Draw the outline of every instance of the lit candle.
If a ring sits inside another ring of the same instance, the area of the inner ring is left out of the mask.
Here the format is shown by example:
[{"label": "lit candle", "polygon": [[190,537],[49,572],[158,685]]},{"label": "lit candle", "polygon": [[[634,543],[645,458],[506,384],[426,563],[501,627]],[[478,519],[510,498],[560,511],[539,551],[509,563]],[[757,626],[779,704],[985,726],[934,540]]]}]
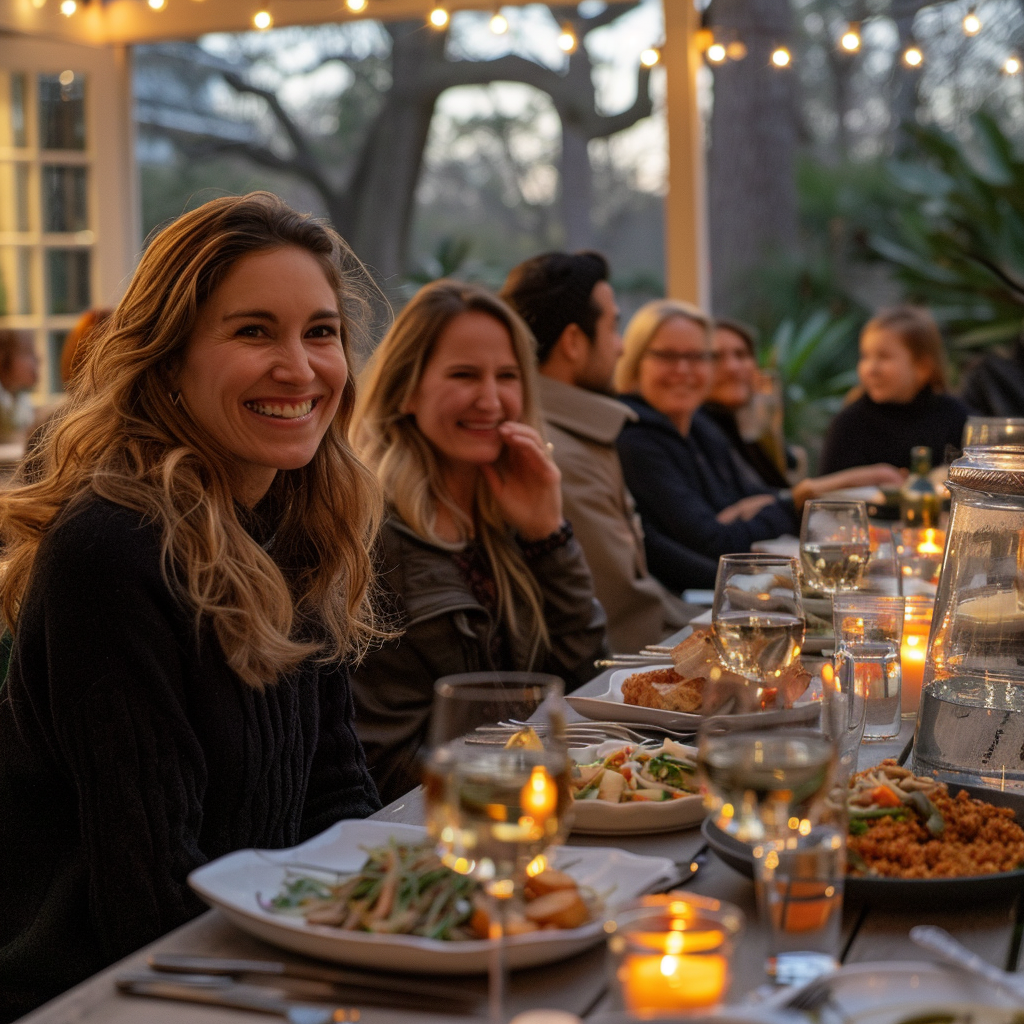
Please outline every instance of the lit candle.
[{"label": "lit candle", "polygon": [[728,978],[728,959],[720,954],[676,954],[666,953],[662,955],[626,955],[619,969],[619,978],[626,1007],[629,1012],[648,1014],[659,1011],[708,1009],[720,1003],[726,991]]},{"label": "lit candle", "polygon": [[932,598],[918,596],[911,596],[906,599],[904,627],[901,649],[901,712],[906,715],[916,714],[920,701],[933,607]]}]

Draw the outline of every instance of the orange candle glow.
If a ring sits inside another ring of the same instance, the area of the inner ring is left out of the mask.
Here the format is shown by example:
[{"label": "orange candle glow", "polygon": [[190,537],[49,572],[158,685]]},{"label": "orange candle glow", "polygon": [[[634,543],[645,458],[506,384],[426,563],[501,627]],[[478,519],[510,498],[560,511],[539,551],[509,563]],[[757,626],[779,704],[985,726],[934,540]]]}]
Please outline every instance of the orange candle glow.
[{"label": "orange candle glow", "polygon": [[904,715],[916,714],[920,701],[933,608],[932,599],[925,597],[907,597],[906,602],[904,628],[901,649],[901,710]]},{"label": "orange candle glow", "polygon": [[728,978],[728,960],[721,954],[665,954],[663,955],[627,955],[619,967],[619,979],[626,1008],[630,1013],[652,1015],[660,1011],[709,1009],[721,1002],[726,991]]}]

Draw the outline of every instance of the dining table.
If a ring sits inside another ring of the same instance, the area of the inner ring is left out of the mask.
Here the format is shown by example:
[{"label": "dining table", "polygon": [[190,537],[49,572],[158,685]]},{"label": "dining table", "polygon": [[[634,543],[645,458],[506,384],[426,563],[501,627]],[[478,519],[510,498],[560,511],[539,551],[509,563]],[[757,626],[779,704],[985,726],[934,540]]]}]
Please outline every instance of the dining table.
[{"label": "dining table", "polygon": [[[27,1024],[246,1024],[269,1020],[265,1014],[125,995],[115,987],[115,977],[144,968],[153,953],[296,961],[303,958],[267,944],[236,928],[219,910],[210,910],[78,985],[22,1019]],[[981,905],[957,899],[954,905],[930,905],[911,910],[848,898],[844,905],[840,960],[844,963],[925,961],[929,957],[913,944],[907,934],[915,924],[937,924],[993,966],[1011,971],[1018,969],[1024,920],[1024,886],[1013,897]],[[512,972],[507,994],[508,1015],[540,1008],[568,1011],[584,1019],[602,1013],[608,1007],[608,973],[603,942],[567,960]],[[770,984],[764,970],[768,933],[758,918],[753,882],[711,854],[685,890],[735,904],[746,914],[746,925],[733,956],[729,1003],[746,1004],[763,996]],[[705,844],[699,827],[659,834],[604,836],[570,835],[569,845],[620,848],[632,853],[670,858],[684,869]],[[359,1007],[363,1024],[428,1024],[486,1018],[485,976],[432,976],[432,980],[462,991],[478,991],[481,997],[476,1014],[458,1017],[436,1011]],[[898,738],[860,745],[859,767],[868,767],[887,757],[897,757],[913,736],[914,721],[904,717]],[[424,824],[422,792],[417,788],[372,816],[383,822]],[[597,696],[607,691],[611,670],[607,670],[574,692],[582,696]],[[387,990],[388,974],[379,974],[379,988]],[[682,633],[666,639],[674,643]]]}]

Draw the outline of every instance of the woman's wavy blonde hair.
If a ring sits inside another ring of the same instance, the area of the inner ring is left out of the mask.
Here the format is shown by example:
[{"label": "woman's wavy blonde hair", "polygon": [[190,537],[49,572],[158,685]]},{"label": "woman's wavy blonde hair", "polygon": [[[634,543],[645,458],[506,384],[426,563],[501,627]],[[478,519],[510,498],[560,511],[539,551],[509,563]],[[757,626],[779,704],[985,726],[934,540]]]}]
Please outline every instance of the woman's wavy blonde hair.
[{"label": "woman's wavy blonde hair", "polygon": [[675,317],[682,317],[698,324],[704,329],[708,350],[712,345],[714,322],[710,316],[691,303],[679,300],[664,299],[649,302],[639,308],[630,321],[623,336],[623,352],[616,366],[614,382],[618,392],[623,394],[635,392],[638,386],[639,364],[661,326]]},{"label": "woman's wavy blonde hair", "polygon": [[6,547],[1,612],[13,632],[40,544],[57,521],[93,494],[138,511],[162,531],[162,568],[168,583],[194,613],[197,629],[212,627],[230,668],[248,685],[262,689],[314,654],[325,661],[359,655],[378,633],[373,608],[373,570],[368,552],[378,529],[383,504],[375,477],[354,455],[346,436],[355,400],[355,384],[349,376],[336,415],[309,465],[277,473],[269,493],[280,514],[270,556],[240,523],[231,489],[232,456],[201,431],[174,397],[178,372],[201,307],[240,258],[294,245],[313,255],[339,299],[345,355],[368,320],[368,277],[344,241],[332,229],[294,211],[271,193],[216,199],[176,220],[152,240],[118,307],[102,326],[71,389],[66,412],[43,437],[31,472],[0,496],[0,538]]},{"label": "woman's wavy blonde hair", "polygon": [[[477,486],[474,523],[468,522],[445,488],[436,450],[418,428],[414,416],[405,412],[441,335],[453,320],[464,313],[477,312],[493,317],[507,330],[521,374],[523,403],[520,421],[542,432],[535,368],[535,342],[529,328],[506,303],[480,286],[443,279],[423,287],[399,315],[360,375],[360,393],[354,417],[354,444],[363,461],[376,472],[385,496],[399,518],[420,537],[434,545],[455,550],[462,546],[446,542],[436,531],[437,508],[443,504],[464,527],[466,537],[475,532],[489,559],[497,584],[498,612],[512,634],[527,641],[533,652],[533,659],[550,644],[543,616],[542,596],[481,473]],[[520,595],[527,610],[524,618],[516,609],[515,595]]]}]

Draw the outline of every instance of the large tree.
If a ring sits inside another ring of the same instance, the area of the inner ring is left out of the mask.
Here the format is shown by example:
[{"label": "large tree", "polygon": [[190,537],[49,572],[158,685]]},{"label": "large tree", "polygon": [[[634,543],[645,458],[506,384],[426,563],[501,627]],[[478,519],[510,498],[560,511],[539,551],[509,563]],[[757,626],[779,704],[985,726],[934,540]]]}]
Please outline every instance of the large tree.
[{"label": "large tree", "polygon": [[[628,109],[613,115],[597,110],[592,62],[585,37],[636,7],[640,0],[610,5],[593,17],[583,18],[576,7],[550,7],[556,22],[572,24],[580,43],[560,70],[513,53],[482,60],[452,44],[448,33],[426,30],[421,22],[384,22],[387,55],[355,51],[347,44],[332,52],[319,52],[300,70],[305,74],[332,63],[345,65],[362,91],[369,115],[347,132],[342,152],[333,151],[283,98],[280,86],[267,84],[261,72],[276,56],[265,49],[255,54],[240,51],[230,59],[215,57],[196,46],[172,48],[175,59],[194,62],[208,88],[211,76],[224,83],[236,97],[254,97],[274,126],[274,132],[223,131],[220,124],[163,116],[155,99],[148,101],[143,118],[148,130],[170,140],[190,159],[229,154],[242,156],[264,168],[293,175],[317,191],[333,223],[384,280],[392,280],[405,272],[409,237],[424,150],[438,98],[448,88],[502,81],[524,83],[548,95],[561,121],[560,192],[565,245],[575,248],[591,244],[591,170],[587,149],[589,142],[628,128],[652,112],[648,68],[638,67],[636,99]],[[165,46],[154,55],[167,57],[172,51]],[[195,113],[195,92],[188,97]]]}]

